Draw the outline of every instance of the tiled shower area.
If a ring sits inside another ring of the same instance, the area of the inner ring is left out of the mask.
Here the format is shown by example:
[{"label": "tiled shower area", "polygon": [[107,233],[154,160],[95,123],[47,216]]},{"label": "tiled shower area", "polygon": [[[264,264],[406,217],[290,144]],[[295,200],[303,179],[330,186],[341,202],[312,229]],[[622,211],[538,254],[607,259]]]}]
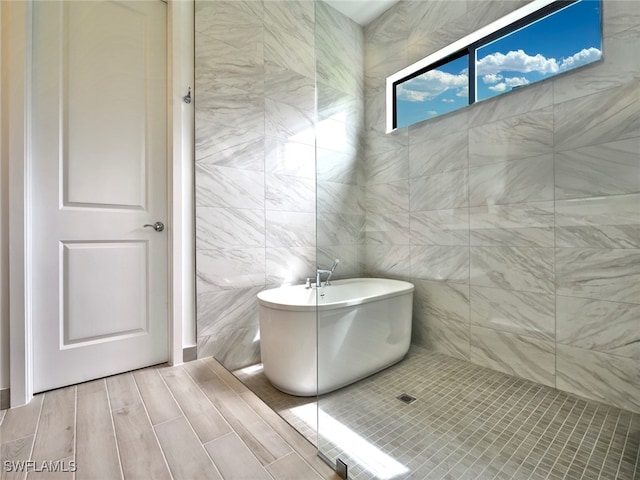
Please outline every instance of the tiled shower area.
[{"label": "tiled shower area", "polygon": [[[324,456],[350,461],[350,478],[629,479],[638,478],[640,391],[640,9],[634,0],[602,0],[603,60],[441,117],[385,133],[385,78],[528,3],[520,0],[401,0],[366,26],[359,25],[323,1],[196,1],[196,243],[198,356],[213,356],[311,439],[317,430],[316,399],[291,398],[271,388],[261,372],[257,293],[266,288],[301,282],[340,258],[336,277],[387,277],[414,283],[412,350],[401,364],[320,399],[320,429],[315,440]],[[322,433],[323,422],[362,449],[357,455]],[[407,406],[395,397],[404,392],[418,399]],[[361,459],[369,457],[378,470],[368,470]]]}]

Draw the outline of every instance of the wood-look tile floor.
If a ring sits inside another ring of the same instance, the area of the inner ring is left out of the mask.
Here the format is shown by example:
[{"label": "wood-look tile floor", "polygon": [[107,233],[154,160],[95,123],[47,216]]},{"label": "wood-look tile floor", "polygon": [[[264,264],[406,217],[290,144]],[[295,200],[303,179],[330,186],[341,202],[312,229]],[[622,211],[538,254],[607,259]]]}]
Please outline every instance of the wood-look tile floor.
[{"label": "wood-look tile floor", "polygon": [[153,479],[228,479],[232,480],[291,479],[338,479],[337,475],[318,457],[316,448],[213,359],[207,358],[174,367],[153,367],[36,395],[28,406],[0,411],[1,479]]}]

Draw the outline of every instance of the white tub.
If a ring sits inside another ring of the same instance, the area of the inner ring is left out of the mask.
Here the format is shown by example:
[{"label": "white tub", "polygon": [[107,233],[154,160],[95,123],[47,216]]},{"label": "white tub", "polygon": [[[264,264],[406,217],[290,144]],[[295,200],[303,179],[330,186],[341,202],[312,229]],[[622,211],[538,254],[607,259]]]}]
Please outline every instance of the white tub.
[{"label": "white tub", "polygon": [[[329,287],[306,289],[304,285],[266,290],[258,294],[261,354],[265,374],[272,384],[280,390],[298,396],[312,396],[329,392],[368,376],[400,361],[406,354],[410,346],[412,309],[413,284],[402,281],[373,278],[335,280]],[[317,369],[316,341],[320,349],[319,364]],[[318,300],[316,324],[316,293]]]}]

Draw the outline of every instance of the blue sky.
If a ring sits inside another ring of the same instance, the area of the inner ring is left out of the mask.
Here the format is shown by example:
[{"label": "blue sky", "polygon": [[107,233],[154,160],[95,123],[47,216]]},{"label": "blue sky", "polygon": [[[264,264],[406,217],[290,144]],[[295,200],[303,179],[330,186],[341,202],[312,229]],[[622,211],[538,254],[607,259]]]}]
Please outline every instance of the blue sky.
[{"label": "blue sky", "polygon": [[[482,100],[595,61],[601,58],[601,26],[600,14],[601,4],[599,0],[582,0],[550,16],[493,42],[477,50],[476,77],[477,101]],[[468,93],[465,84],[468,80],[468,57],[464,56],[437,69],[405,82],[397,87],[397,126],[401,127],[453,111],[468,104]]]}]

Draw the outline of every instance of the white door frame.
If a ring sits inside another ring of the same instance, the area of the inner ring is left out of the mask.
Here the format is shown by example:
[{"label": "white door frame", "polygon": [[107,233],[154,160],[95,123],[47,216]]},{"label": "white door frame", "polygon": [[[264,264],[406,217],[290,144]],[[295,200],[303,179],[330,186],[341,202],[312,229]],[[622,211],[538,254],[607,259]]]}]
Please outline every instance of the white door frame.
[{"label": "white door frame", "polygon": [[[1,153],[8,156],[9,178],[9,216],[10,382],[11,408],[29,403],[33,396],[32,369],[31,314],[30,207],[30,110],[32,14],[33,2],[29,0],[25,2],[1,2],[3,44],[8,40],[11,52],[2,69],[9,79],[2,93],[2,121],[9,147]],[[173,365],[183,363],[183,348],[195,345],[195,296],[193,151],[194,153],[194,116],[193,103],[185,104],[181,99],[194,84],[193,46],[194,32],[194,0],[168,0],[167,10],[168,68],[168,152],[169,272],[169,361]]]}]

